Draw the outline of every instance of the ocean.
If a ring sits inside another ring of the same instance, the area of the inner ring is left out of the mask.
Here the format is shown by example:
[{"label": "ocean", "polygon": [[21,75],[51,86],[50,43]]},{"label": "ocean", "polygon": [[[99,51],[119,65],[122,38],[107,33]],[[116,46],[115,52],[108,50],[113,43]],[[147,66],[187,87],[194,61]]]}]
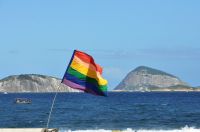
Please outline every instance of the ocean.
[{"label": "ocean", "polygon": [[[52,115],[49,126],[51,128],[58,128],[62,132],[117,132],[120,130],[126,132],[191,132],[200,132],[200,92],[109,92],[108,97],[96,96],[85,93],[58,93],[52,113]],[[19,93],[15,94],[8,93],[10,94],[0,94],[0,128],[45,128],[52,101],[55,93]],[[32,100],[32,104],[15,104],[15,98],[28,98]]]}]

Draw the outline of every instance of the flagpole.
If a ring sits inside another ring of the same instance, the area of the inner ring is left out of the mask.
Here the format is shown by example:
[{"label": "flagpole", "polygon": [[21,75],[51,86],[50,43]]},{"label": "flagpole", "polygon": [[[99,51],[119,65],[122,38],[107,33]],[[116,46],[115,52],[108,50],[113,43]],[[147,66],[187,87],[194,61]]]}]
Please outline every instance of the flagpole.
[{"label": "flagpole", "polygon": [[[59,86],[60,87],[60,82],[59,85],[57,86],[57,89],[56,89],[56,94],[54,95],[53,101],[52,101],[52,105],[51,106],[50,112],[48,117],[48,120],[46,126],[47,129],[49,127],[49,123],[51,118],[51,115],[53,110],[54,104],[55,104],[55,101],[58,93],[58,90],[60,90]],[[72,54],[72,57],[71,56],[70,63],[68,65],[66,71],[65,72],[66,73],[73,59],[73,57],[76,51],[76,50],[74,50],[73,54]],[[64,80],[64,75],[61,81],[61,84],[63,81]],[[65,74],[64,74],[65,75]]]},{"label": "flagpole", "polygon": [[48,129],[51,117],[51,116],[55,102],[58,92],[59,89],[60,91],[60,82],[56,89],[56,92],[53,99],[51,107],[48,118],[46,126],[47,130]]}]

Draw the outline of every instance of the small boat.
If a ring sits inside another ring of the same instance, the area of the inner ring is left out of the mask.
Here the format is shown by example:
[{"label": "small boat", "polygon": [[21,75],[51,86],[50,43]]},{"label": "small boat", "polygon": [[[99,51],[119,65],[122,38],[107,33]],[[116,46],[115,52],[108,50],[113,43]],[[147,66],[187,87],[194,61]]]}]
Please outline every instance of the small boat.
[{"label": "small boat", "polygon": [[27,98],[16,98],[15,101],[16,104],[31,104],[31,100]]}]

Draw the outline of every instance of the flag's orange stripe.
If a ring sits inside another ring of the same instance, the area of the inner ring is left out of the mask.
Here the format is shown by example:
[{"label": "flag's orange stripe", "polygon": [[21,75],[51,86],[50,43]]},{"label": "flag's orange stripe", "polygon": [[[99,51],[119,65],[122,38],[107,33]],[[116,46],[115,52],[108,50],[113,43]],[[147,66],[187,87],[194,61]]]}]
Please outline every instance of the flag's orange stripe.
[{"label": "flag's orange stripe", "polygon": [[107,80],[106,80],[103,78],[102,77],[100,73],[90,69],[87,67],[86,67],[80,63],[78,62],[74,59],[71,64],[70,67],[84,75],[88,76],[88,77],[96,79],[99,85],[107,85]]},{"label": "flag's orange stripe", "polygon": [[83,61],[90,64],[94,66],[97,72],[98,71],[101,75],[102,73],[102,67],[94,62],[94,59],[89,55],[83,52],[79,51],[76,50],[75,54],[73,55],[75,56],[82,60]]},{"label": "flag's orange stripe", "polygon": [[97,72],[100,74],[100,72],[96,70],[96,68],[93,64],[89,63],[85,63],[87,62],[81,60],[81,59],[76,56],[74,56],[73,61],[75,61],[80,64],[89,69],[92,71]]}]

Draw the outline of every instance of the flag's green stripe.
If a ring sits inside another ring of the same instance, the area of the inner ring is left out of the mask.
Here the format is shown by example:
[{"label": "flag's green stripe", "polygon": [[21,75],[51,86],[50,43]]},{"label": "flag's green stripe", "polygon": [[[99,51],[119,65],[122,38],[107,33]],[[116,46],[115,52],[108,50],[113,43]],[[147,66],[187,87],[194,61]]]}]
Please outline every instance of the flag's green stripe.
[{"label": "flag's green stripe", "polygon": [[97,81],[97,80],[94,79],[84,75],[70,67],[69,68],[67,72],[72,75],[82,80],[85,80],[91,83],[98,85],[98,88],[103,91],[107,91],[107,85],[99,85]]}]

